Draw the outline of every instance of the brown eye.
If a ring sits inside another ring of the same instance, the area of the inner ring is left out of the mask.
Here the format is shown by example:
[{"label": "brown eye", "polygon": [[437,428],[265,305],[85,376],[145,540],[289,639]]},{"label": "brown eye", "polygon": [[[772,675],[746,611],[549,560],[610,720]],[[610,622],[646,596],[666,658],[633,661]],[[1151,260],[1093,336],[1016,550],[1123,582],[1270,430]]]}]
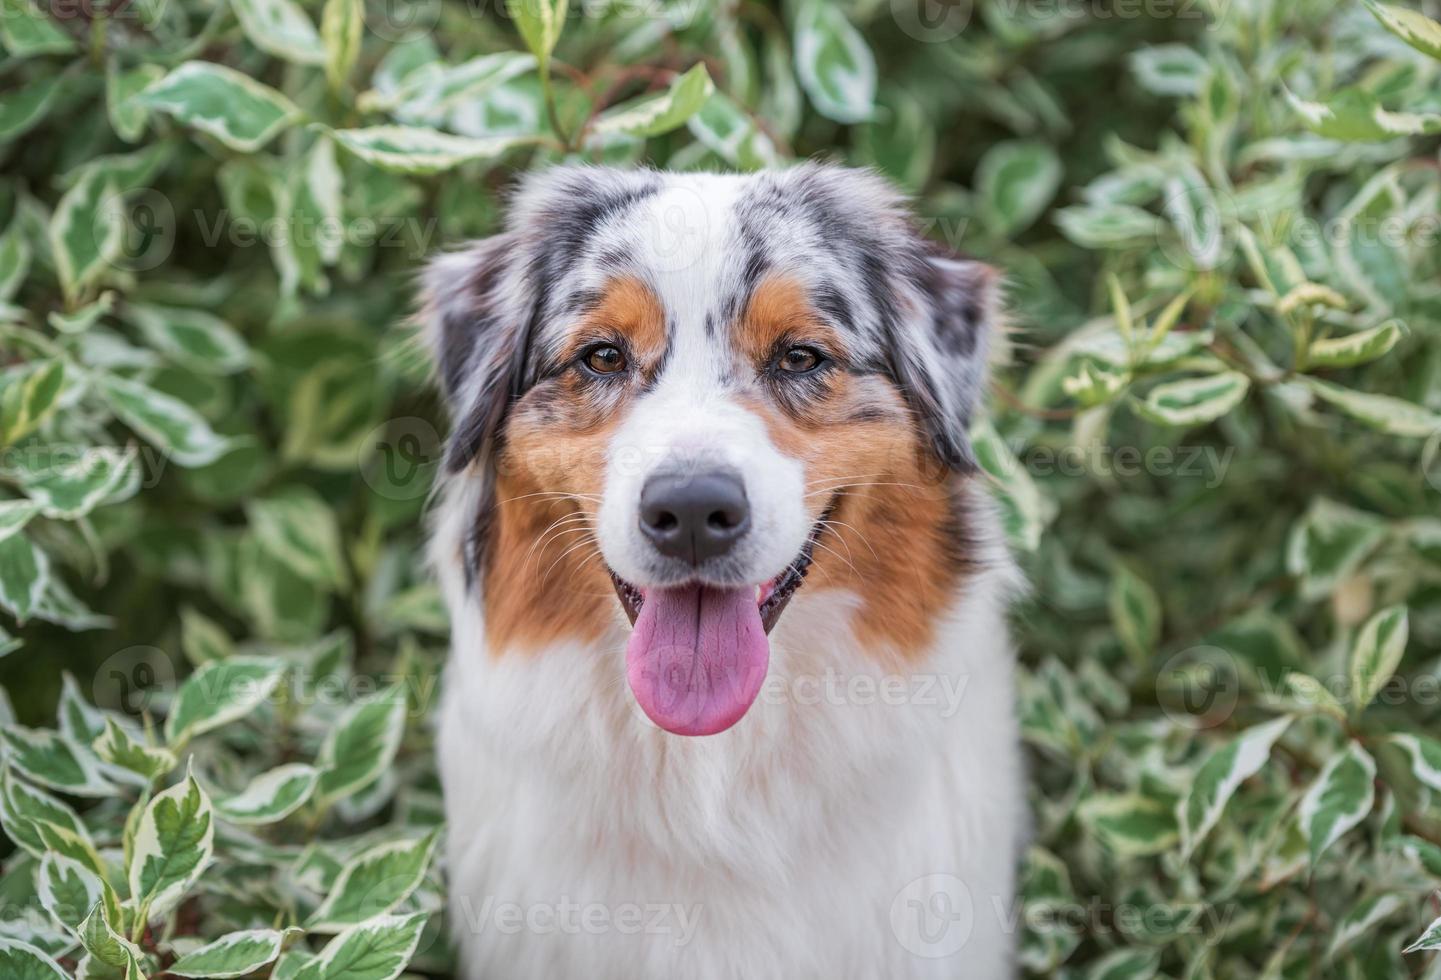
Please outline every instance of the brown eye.
[{"label": "brown eye", "polygon": [[822,359],[819,353],[813,348],[801,346],[797,346],[788,349],[782,356],[779,362],[780,369],[785,372],[795,374],[804,374],[812,371],[820,365]]},{"label": "brown eye", "polygon": [[614,374],[624,370],[627,365],[625,357],[619,348],[609,345],[603,345],[595,348],[588,352],[585,358],[585,364],[593,372],[597,374]]}]

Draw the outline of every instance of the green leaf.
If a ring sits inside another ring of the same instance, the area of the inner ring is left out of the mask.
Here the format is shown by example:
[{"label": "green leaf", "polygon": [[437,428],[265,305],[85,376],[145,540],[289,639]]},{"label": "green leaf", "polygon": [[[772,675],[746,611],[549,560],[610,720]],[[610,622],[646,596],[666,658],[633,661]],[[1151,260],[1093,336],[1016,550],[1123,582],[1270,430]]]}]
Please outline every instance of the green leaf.
[{"label": "green leaf", "polygon": [[30,500],[0,500],[0,541],[21,532],[33,516],[40,512],[40,505]]},{"label": "green leaf", "polygon": [[76,48],[74,40],[67,34],[32,0],[0,0],[0,43],[15,59],[20,59],[49,54],[68,54]]},{"label": "green leaf", "polygon": [[128,881],[132,899],[151,922],[174,908],[211,862],[214,851],[214,829],[211,802],[192,775],[183,781],[154,797],[146,807],[136,829],[128,866]]},{"label": "green leaf", "polygon": [[17,221],[0,238],[0,303],[6,303],[13,297],[23,283],[29,270],[32,256],[32,249]]},{"label": "green leaf", "polygon": [[1375,697],[1395,672],[1405,651],[1408,633],[1408,613],[1405,605],[1395,605],[1379,611],[1364,624],[1357,636],[1350,655],[1350,678],[1353,712],[1359,714]]},{"label": "green leaf", "polygon": [[1151,421],[1170,426],[1191,426],[1205,424],[1224,416],[1242,402],[1249,389],[1249,378],[1238,372],[1229,371],[1203,377],[1191,378],[1160,384],[1150,390],[1143,399],[1130,402],[1138,414]]},{"label": "green leaf", "polygon": [[1251,727],[1212,752],[1197,770],[1184,797],[1177,805],[1177,817],[1180,830],[1183,857],[1189,858],[1219,820],[1229,800],[1244,781],[1259,772],[1268,759],[1272,747],[1293,721],[1289,715]]},{"label": "green leaf", "polygon": [[350,926],[365,922],[392,911],[420,885],[431,862],[438,836],[433,833],[417,840],[390,841],[367,850],[346,864],[324,901],[306,923],[306,928],[315,932],[338,932]]},{"label": "green leaf", "polygon": [[1109,371],[1089,360],[1083,360],[1075,374],[1063,378],[1061,383],[1062,391],[1084,407],[1094,407],[1109,402],[1124,390],[1130,379],[1127,374]]},{"label": "green leaf", "polygon": [[1418,11],[1399,6],[1379,3],[1374,0],[1362,0],[1365,5],[1385,28],[1414,48],[1436,59],[1441,60],[1441,24],[1427,17]]},{"label": "green leaf", "polygon": [[1392,113],[1383,109],[1375,95],[1358,86],[1337,92],[1326,102],[1304,101],[1286,89],[1285,95],[1292,108],[1309,129],[1326,138],[1351,142],[1385,140],[1399,137],[1441,134],[1441,114]]},{"label": "green leaf", "polygon": [[1051,216],[1064,235],[1073,242],[1087,248],[1097,249],[1110,248],[1155,241],[1161,227],[1160,220],[1153,214],[1141,208],[1125,204],[1073,206],[1056,210]]},{"label": "green leaf", "polygon": [[1384,524],[1373,515],[1344,506],[1323,498],[1316,498],[1303,516],[1292,528],[1288,542],[1286,565],[1289,573],[1300,578],[1303,597],[1314,600],[1331,594],[1337,586],[1350,577],[1386,534]]},{"label": "green leaf", "polygon": [[114,795],[118,789],[104,775],[97,759],[84,747],[52,731],[9,725],[0,730],[0,740],[8,751],[8,763],[17,771],[38,784],[73,796],[104,797]]},{"label": "green leaf", "polygon": [[188,978],[235,978],[247,976],[277,959],[286,936],[285,932],[269,929],[257,929],[228,934],[182,956],[167,968],[169,973]]},{"label": "green leaf", "polygon": [[36,874],[36,890],[42,905],[55,920],[70,929],[77,931],[89,912],[103,902],[112,910],[112,914],[118,914],[118,900],[107,884],[89,868],[80,862],[53,852],[46,852],[41,858]]},{"label": "green leaf", "polygon": [[714,87],[704,63],[698,63],[675,79],[665,93],[647,97],[608,110],[596,120],[591,130],[592,136],[596,141],[603,141],[605,137],[624,136],[643,138],[663,134],[687,123],[690,118],[697,114],[714,93]]},{"label": "green leaf", "polygon": [[403,738],[406,713],[406,700],[402,687],[394,686],[365,701],[350,706],[334,726],[321,747],[317,764],[322,770],[319,797],[324,805],[349,795],[371,783],[391,764]]},{"label": "green leaf", "polygon": [[355,129],[330,130],[329,135],[345,150],[367,162],[390,172],[410,174],[433,174],[448,170],[468,161],[493,159],[511,148],[535,142],[535,138],[527,136],[502,136],[479,138],[456,136],[425,127],[386,125]]},{"label": "green leaf", "polygon": [[1359,392],[1315,378],[1307,377],[1300,379],[1316,396],[1370,427],[1394,435],[1423,438],[1441,431],[1441,415],[1424,407],[1392,396]]},{"label": "green leaf", "polygon": [[1013,235],[1029,227],[1045,209],[1059,188],[1063,170],[1059,157],[1049,145],[1036,141],[1010,141],[995,144],[978,163],[975,176],[976,191],[983,215],[992,234],[1001,237]]},{"label": "green leaf", "polygon": [[812,104],[822,115],[841,123],[856,123],[869,119],[874,111],[878,75],[875,59],[863,36],[848,21],[840,5],[820,0],[804,0],[796,14],[793,32],[795,71]]},{"label": "green leaf", "polygon": [[300,5],[290,0],[229,0],[247,38],[261,50],[280,58],[299,64],[318,65],[325,63],[325,50],[313,23]]},{"label": "green leaf", "polygon": [[56,103],[61,92],[62,76],[54,75],[35,80],[18,89],[14,89],[0,96],[0,143],[14,140],[28,132],[44,120]]},{"label": "green leaf", "polygon": [[384,916],[350,928],[330,941],[316,958],[307,963],[295,976],[295,980],[394,980],[404,971],[417,947],[427,919],[426,912],[403,916]]},{"label": "green leaf", "polygon": [[142,138],[149,116],[149,108],[136,97],[146,88],[164,75],[164,69],[158,65],[146,63],[121,72],[113,61],[107,66],[106,83],[106,107],[111,126],[123,141],[136,144]]},{"label": "green leaf", "polygon": [[32,363],[5,372],[0,377],[3,387],[0,391],[0,443],[13,444],[45,422],[56,409],[61,393],[65,390],[67,374],[65,360],[57,359]]},{"label": "green leaf", "polygon": [[773,143],[760,129],[752,118],[733,99],[717,89],[687,124],[689,131],[705,146],[732,165],[749,171],[775,164],[779,159]]},{"label": "green leaf", "polygon": [[162,747],[150,746],[138,741],[112,718],[106,718],[104,731],[93,743],[94,750],[101,760],[135,773],[148,783],[173,770],[179,764],[173,753]]},{"label": "green leaf", "polygon": [[1334,928],[1327,954],[1328,959],[1334,960],[1340,952],[1355,944],[1359,939],[1372,930],[1382,921],[1390,917],[1404,907],[1401,897],[1395,894],[1379,894],[1362,901],[1349,910],[1344,917]]},{"label": "green leaf", "polygon": [[59,730],[64,737],[81,744],[89,744],[104,732],[109,716],[87,702],[80,690],[78,683],[68,670],[61,673],[62,687],[56,711]]},{"label": "green leaf", "polygon": [[1003,527],[1012,546],[1032,552],[1039,547],[1042,532],[1054,513],[1051,502],[1043,496],[1028,472],[988,421],[978,420],[972,427],[970,433],[973,451],[980,467],[992,481],[992,492],[1001,510]]},{"label": "green leaf", "polygon": [[1421,951],[1441,949],[1441,917],[1437,917],[1426,929],[1418,939],[1403,950],[1405,954]]},{"label": "green leaf", "polygon": [[209,662],[228,659],[235,654],[234,645],[229,635],[216,623],[188,605],[180,609],[182,650],[193,665],[197,667]]},{"label": "green leaf", "polygon": [[362,0],[326,0],[322,16],[321,29],[326,77],[332,89],[336,91],[343,91],[359,56],[364,35],[364,9]]},{"label": "green leaf", "polygon": [[68,976],[54,959],[30,944],[6,937],[0,936],[0,975],[9,980],[68,980]]},{"label": "green leaf", "polygon": [[199,310],[169,307],[140,303],[126,303],[124,318],[138,328],[148,344],[183,367],[203,374],[232,374],[246,368],[250,361],[250,352],[244,340],[228,323],[216,316]]},{"label": "green leaf", "polygon": [[98,876],[104,877],[109,870],[106,864],[101,858],[93,843],[85,834],[77,833],[55,824],[36,821],[32,826],[45,852],[53,853],[70,858],[90,870]]},{"label": "green leaf", "polygon": [[1344,750],[1333,755],[1301,800],[1299,811],[1301,827],[1307,840],[1312,867],[1337,839],[1360,823],[1370,811],[1374,802],[1375,762],[1359,745],[1352,740]]},{"label": "green leaf", "polygon": [[1120,794],[1101,793],[1089,797],[1077,809],[1077,818],[1115,854],[1121,857],[1150,856],[1168,851],[1177,841],[1177,822],[1174,808],[1159,800],[1136,793]]},{"label": "green leaf", "polygon": [[1403,332],[1400,320],[1392,319],[1372,328],[1355,333],[1316,341],[1310,344],[1306,351],[1305,365],[1306,369],[1348,367],[1373,361],[1387,354],[1400,340]]},{"label": "green leaf", "polygon": [[37,548],[24,533],[11,535],[0,541],[0,605],[22,622],[26,621],[41,601],[49,580],[49,562],[44,552]]},{"label": "green leaf", "polygon": [[240,793],[216,803],[216,811],[224,820],[241,825],[264,825],[278,822],[293,813],[310,798],[319,782],[320,771],[310,766],[297,763],[290,763],[257,775]]},{"label": "green leaf", "polygon": [[253,152],[263,147],[301,115],[300,110],[280,93],[235,70],[211,62],[191,61],[181,65],[143,91],[137,98],[147,106],[169,114],[179,121],[219,140],[231,149],[241,152]]},{"label": "green leaf", "polygon": [[568,0],[507,0],[507,10],[528,48],[536,58],[543,73],[548,73],[550,57],[562,33],[567,13]]},{"label": "green leaf", "polygon": [[1412,773],[1418,781],[1437,792],[1441,792],[1441,741],[1425,736],[1410,734],[1394,734],[1389,739],[1404,751],[1410,760]]},{"label": "green leaf", "polygon": [[245,508],[252,529],[263,548],[301,577],[319,584],[335,587],[343,586],[347,580],[338,523],[332,510],[313,490],[298,486],[285,489],[262,499],[250,501]]},{"label": "green leaf", "polygon": [[142,954],[139,948],[119,934],[119,925],[111,922],[105,901],[97,901],[79,926],[77,931],[84,947],[94,958],[111,967],[126,969],[141,958]]},{"label": "green leaf", "polygon": [[85,516],[101,503],[110,500],[128,484],[139,479],[137,452],[133,449],[122,450],[110,447],[91,447],[70,459],[58,454],[56,459],[46,461],[41,469],[16,471],[20,486],[47,518],[62,520],[75,520]]},{"label": "green leaf", "polygon": [[134,381],[107,374],[98,375],[100,391],[118,418],[180,465],[189,467],[204,466],[216,461],[230,449],[232,442],[216,434],[205,420],[188,405],[178,399]]},{"label": "green leaf", "polygon": [[35,825],[44,824],[58,827],[88,842],[88,833],[78,815],[68,804],[38,788],[16,779],[8,764],[0,773],[0,827],[15,844],[36,857],[43,857],[47,849]]},{"label": "green leaf", "polygon": [[1289,671],[1285,676],[1277,693],[1280,701],[1286,707],[1306,713],[1322,713],[1341,721],[1346,719],[1345,709],[1333,693],[1314,677],[1297,671]]},{"label": "green leaf", "polygon": [[66,297],[78,297],[120,258],[125,239],[126,220],[118,187],[108,174],[99,169],[86,172],[86,176],[63,196],[56,208],[50,226],[50,246]]},{"label": "green leaf", "polygon": [[[418,123],[439,122],[455,110],[481,103],[507,83],[537,68],[536,58],[530,54],[506,51],[479,56],[453,66],[430,60],[409,70],[388,88],[383,89],[379,69],[375,81],[377,88],[360,96],[362,104],[375,109],[392,111],[402,121]],[[428,53],[420,52],[419,57],[428,57]]]},{"label": "green leaf", "polygon": [[1223,218],[1215,192],[1197,168],[1188,163],[1176,166],[1165,182],[1163,211],[1170,221],[1190,262],[1198,270],[1212,270],[1224,259],[1224,243]]},{"label": "green leaf", "polygon": [[909,191],[918,192],[926,187],[934,170],[938,137],[935,124],[924,105],[909,89],[891,88],[886,91],[872,119],[857,128],[855,135],[855,155],[857,160],[881,172]]},{"label": "green leaf", "polygon": [[1188,97],[1200,96],[1213,70],[1211,64],[1193,48],[1183,44],[1165,44],[1139,49],[1130,55],[1130,68],[1140,84],[1154,94]]},{"label": "green leaf", "polygon": [[1161,955],[1160,951],[1130,948],[1123,948],[1106,955],[1094,963],[1084,975],[1086,980],[1150,980],[1156,975]]},{"label": "green leaf", "polygon": [[179,746],[201,734],[236,720],[250,713],[269,698],[285,674],[287,666],[283,660],[273,657],[239,656],[204,664],[195,670],[178,691],[165,724],[166,741]]},{"label": "green leaf", "polygon": [[1139,662],[1147,662],[1156,652],[1160,637],[1162,614],[1160,602],[1153,587],[1122,564],[1117,566],[1111,581],[1108,602],[1112,624],[1123,647],[1132,658]]}]

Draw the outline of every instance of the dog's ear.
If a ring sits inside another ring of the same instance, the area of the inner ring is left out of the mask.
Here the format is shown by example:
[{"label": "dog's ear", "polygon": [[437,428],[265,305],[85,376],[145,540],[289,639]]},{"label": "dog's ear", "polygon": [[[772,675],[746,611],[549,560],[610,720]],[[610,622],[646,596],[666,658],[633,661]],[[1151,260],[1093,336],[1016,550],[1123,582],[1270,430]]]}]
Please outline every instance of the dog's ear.
[{"label": "dog's ear", "polygon": [[941,464],[952,472],[966,473],[976,468],[968,432],[986,383],[990,338],[998,323],[1000,306],[998,272],[982,262],[957,257],[928,242],[913,265],[912,285],[919,309],[901,325],[892,341],[892,364],[896,378],[923,426],[924,436]]},{"label": "dog's ear", "polygon": [[520,395],[535,305],[523,269],[518,268],[517,235],[509,231],[475,243],[461,251],[446,254],[432,261],[424,274],[422,322],[452,418],[452,431],[446,454],[446,469],[457,472],[477,459],[492,456],[511,402]]}]

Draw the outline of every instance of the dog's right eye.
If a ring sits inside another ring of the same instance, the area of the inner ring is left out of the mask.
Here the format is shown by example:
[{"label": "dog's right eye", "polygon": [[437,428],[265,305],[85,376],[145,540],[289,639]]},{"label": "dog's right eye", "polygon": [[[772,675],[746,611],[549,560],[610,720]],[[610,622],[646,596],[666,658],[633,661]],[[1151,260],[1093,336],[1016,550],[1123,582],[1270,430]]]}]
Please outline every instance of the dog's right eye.
[{"label": "dog's right eye", "polygon": [[611,345],[600,345],[590,349],[584,356],[583,361],[588,370],[599,375],[612,375],[624,370],[628,364],[624,354],[618,347]]}]

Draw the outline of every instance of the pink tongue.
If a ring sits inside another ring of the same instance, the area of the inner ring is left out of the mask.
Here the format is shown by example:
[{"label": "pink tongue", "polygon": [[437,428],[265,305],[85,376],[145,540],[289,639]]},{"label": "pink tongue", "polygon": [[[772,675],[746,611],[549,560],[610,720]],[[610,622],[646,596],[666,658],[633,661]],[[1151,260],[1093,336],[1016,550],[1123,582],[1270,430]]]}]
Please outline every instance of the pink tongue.
[{"label": "pink tongue", "polygon": [[665,730],[680,735],[711,735],[734,725],[755,701],[768,668],[769,644],[759,614],[754,588],[724,589],[692,586],[647,591],[627,648],[627,676],[632,692],[649,718]]}]

